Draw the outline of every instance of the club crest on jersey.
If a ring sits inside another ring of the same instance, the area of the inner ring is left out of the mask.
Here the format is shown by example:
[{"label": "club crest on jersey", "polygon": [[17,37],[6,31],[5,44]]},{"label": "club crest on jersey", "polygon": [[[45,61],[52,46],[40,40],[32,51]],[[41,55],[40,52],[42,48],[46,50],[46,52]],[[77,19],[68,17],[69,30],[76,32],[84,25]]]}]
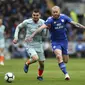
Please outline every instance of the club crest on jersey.
[{"label": "club crest on jersey", "polygon": [[56,24],[56,22],[53,23]]},{"label": "club crest on jersey", "polygon": [[39,28],[41,25],[38,25]]},{"label": "club crest on jersey", "polygon": [[48,22],[48,20],[45,21]]},{"label": "club crest on jersey", "polygon": [[53,46],[53,49],[57,48],[55,47],[57,46]]},{"label": "club crest on jersey", "polygon": [[64,19],[61,19],[62,22],[64,22]]}]

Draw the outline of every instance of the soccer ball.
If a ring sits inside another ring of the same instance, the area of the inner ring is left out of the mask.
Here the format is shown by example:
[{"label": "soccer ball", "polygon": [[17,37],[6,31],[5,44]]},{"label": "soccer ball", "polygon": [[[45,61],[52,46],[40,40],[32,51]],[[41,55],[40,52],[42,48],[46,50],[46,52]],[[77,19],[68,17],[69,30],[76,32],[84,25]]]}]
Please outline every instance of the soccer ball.
[{"label": "soccer ball", "polygon": [[13,80],[14,82],[15,77],[13,73],[11,72],[7,72],[4,77],[4,78],[6,82],[11,83]]}]

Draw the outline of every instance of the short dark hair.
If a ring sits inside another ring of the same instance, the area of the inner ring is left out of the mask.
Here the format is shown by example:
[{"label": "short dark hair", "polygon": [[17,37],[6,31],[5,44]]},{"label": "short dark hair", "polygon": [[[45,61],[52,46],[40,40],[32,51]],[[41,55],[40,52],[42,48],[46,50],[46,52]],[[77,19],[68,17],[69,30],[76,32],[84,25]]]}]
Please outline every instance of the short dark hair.
[{"label": "short dark hair", "polygon": [[39,12],[40,14],[40,10],[38,9],[34,9],[33,12],[38,13]]}]

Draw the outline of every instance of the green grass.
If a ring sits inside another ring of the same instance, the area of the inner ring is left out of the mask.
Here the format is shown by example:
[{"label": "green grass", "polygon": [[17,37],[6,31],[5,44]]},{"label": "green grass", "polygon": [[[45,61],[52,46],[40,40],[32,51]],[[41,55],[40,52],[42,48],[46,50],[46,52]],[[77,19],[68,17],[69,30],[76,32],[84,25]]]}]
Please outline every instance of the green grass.
[{"label": "green grass", "polygon": [[[26,75],[23,71],[23,68],[25,60],[21,59],[14,59],[10,60],[5,60],[5,66],[0,66],[0,85],[85,85],[85,59],[70,59],[68,65],[67,63],[67,68],[70,75],[71,79],[70,81],[66,81],[64,80],[64,76],[62,72],[60,70],[57,64],[57,63],[56,59],[47,59],[45,62],[45,70],[43,75],[44,79],[44,81],[39,81],[36,79],[37,75],[37,73],[38,63],[37,63],[30,65],[30,68],[28,73]],[[15,76],[15,80],[11,83],[9,83],[5,82],[4,77],[4,76],[6,72],[13,72]]]}]

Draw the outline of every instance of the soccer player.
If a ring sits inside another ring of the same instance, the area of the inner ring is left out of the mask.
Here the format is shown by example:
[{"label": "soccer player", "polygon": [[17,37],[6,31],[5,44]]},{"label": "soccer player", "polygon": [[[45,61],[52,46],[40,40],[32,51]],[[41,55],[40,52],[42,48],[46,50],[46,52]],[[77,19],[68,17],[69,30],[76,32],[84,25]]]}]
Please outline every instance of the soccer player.
[{"label": "soccer player", "polygon": [[43,49],[42,38],[42,34],[46,32],[45,30],[41,31],[43,32],[38,34],[33,38],[33,41],[27,42],[27,37],[31,36],[32,33],[39,27],[44,24],[45,21],[41,19],[40,18],[40,13],[38,9],[35,9],[32,14],[32,18],[24,20],[24,21],[17,26],[15,31],[14,38],[13,42],[16,43],[17,43],[18,39],[18,34],[20,29],[25,28],[26,28],[26,36],[24,44],[25,43],[26,50],[28,54],[30,57],[29,61],[28,59],[27,62],[25,64],[24,68],[24,72],[27,73],[29,69],[30,64],[35,63],[37,61],[39,61],[39,66],[37,79],[41,81],[42,79],[43,81],[42,73],[43,75],[44,67],[44,62],[45,58]]},{"label": "soccer player", "polygon": [[1,23],[3,23],[2,19],[0,19],[0,65],[4,65],[4,54],[5,42],[4,33],[5,35],[5,26]]},{"label": "soccer player", "polygon": [[47,19],[45,23],[34,32],[28,39],[28,41],[32,40],[33,37],[38,33],[45,28],[48,28],[51,35],[50,38],[51,38],[51,42],[52,48],[55,54],[58,61],[59,68],[61,69],[65,76],[65,80],[70,80],[70,77],[66,69],[66,67],[65,63],[67,63],[69,58],[68,53],[68,41],[66,33],[66,28],[67,30],[66,25],[66,23],[69,23],[73,25],[78,28],[82,28],[85,29],[85,26],[82,25],[73,21],[72,20],[72,19],[67,16],[68,15],[62,14],[60,12],[60,8],[58,6],[54,6],[53,8],[52,6],[52,16]]}]

